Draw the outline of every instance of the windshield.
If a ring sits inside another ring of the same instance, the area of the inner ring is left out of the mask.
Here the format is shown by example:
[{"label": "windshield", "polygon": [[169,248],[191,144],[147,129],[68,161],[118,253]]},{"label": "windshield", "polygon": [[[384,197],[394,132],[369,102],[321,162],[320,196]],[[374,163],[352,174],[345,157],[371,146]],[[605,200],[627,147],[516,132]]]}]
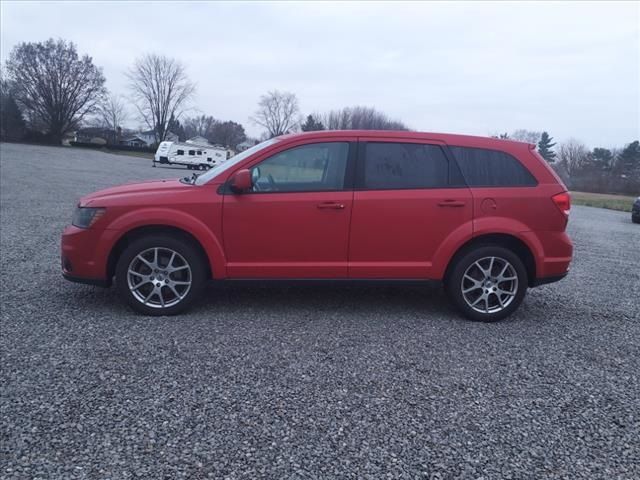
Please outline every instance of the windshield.
[{"label": "windshield", "polygon": [[221,173],[227,170],[255,153],[272,145],[278,141],[276,138],[272,138],[256,145],[236,155],[225,162],[209,170],[198,177],[195,182],[196,185],[201,185],[207,183]]}]

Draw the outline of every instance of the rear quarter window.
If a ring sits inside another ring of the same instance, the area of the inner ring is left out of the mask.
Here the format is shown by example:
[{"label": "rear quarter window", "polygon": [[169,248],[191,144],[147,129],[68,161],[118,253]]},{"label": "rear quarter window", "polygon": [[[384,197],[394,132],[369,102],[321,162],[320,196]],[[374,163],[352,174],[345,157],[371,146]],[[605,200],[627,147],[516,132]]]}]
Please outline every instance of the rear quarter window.
[{"label": "rear quarter window", "polygon": [[537,185],[536,179],[515,157],[502,151],[478,148],[450,146],[450,150],[454,156],[468,185],[478,187],[520,187]]}]

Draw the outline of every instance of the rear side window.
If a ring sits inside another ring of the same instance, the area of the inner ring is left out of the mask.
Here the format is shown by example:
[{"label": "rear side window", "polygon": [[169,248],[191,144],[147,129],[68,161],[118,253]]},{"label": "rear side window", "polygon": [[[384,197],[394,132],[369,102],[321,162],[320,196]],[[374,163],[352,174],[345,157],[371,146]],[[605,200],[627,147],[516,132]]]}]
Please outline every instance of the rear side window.
[{"label": "rear side window", "polygon": [[493,150],[477,148],[449,146],[451,151],[455,157],[465,179],[469,186],[482,187],[505,187],[536,186],[537,182],[531,173],[514,157],[504,152]]},{"label": "rear side window", "polygon": [[448,186],[449,168],[448,160],[439,146],[426,144],[367,142],[364,147],[364,158],[360,166],[360,179],[361,187],[365,189],[413,189],[442,188]]}]

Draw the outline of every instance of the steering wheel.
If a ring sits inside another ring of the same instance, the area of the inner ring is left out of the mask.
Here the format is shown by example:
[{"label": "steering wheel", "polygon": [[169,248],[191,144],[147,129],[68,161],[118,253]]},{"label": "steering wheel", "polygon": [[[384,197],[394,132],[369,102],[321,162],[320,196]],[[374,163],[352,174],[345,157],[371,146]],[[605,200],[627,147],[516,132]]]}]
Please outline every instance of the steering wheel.
[{"label": "steering wheel", "polygon": [[270,174],[269,173],[266,177],[262,177],[260,178],[265,178],[268,182],[268,186],[265,190],[265,185],[261,185],[259,181],[255,181],[253,185],[252,190],[257,192],[264,191],[276,191],[276,183],[272,175]]}]

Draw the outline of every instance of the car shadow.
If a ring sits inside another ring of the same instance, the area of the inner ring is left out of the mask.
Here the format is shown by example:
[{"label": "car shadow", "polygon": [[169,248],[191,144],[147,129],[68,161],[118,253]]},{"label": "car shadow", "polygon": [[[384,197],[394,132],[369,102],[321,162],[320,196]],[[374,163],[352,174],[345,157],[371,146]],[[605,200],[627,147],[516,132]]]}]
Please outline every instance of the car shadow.
[{"label": "car shadow", "polygon": [[452,311],[442,288],[427,286],[334,286],[315,285],[311,286],[243,286],[239,285],[219,286],[208,287],[192,311],[197,314],[208,310],[239,314],[256,314],[268,316],[274,315],[301,314],[309,316],[344,315],[356,314],[365,319],[380,314],[400,316],[418,314],[423,315],[427,314],[452,315]]},{"label": "car shadow", "polygon": [[[262,286],[220,285],[214,284],[207,286],[202,295],[183,316],[191,318],[243,319],[280,318],[284,317],[313,319],[334,318],[348,319],[352,322],[368,322],[375,318],[412,318],[439,317],[457,320],[461,319],[450,304],[442,288],[434,286],[334,286],[317,285],[309,286]],[[75,309],[90,309],[95,312],[100,311],[102,315],[123,317],[154,318],[136,315],[119,299],[115,288],[104,289],[90,286],[76,285],[66,292]]]}]

